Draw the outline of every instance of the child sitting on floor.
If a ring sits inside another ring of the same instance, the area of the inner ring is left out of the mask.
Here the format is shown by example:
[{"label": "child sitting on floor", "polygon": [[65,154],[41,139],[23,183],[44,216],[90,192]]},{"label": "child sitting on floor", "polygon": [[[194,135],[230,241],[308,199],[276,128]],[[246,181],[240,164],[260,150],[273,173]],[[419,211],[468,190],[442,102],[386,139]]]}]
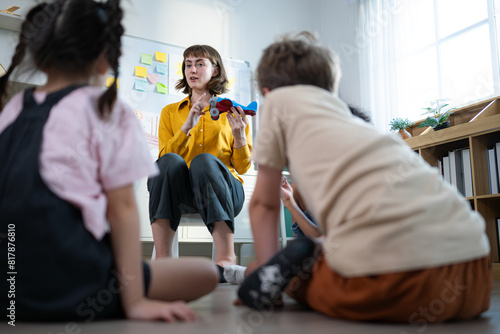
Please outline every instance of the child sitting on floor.
[{"label": "child sitting on floor", "polygon": [[[272,307],[280,298],[280,293],[297,273],[287,292],[291,297],[317,311],[332,317],[354,320],[422,323],[432,323],[455,319],[467,319],[475,317],[488,309],[492,287],[491,264],[484,220],[454,188],[443,181],[438,172],[415,154],[405,142],[395,136],[383,134],[352,115],[344,102],[336,96],[341,71],[337,61],[327,49],[317,46],[307,33],[293,39],[286,38],[266,48],[257,69],[258,87],[265,96],[253,158],[259,165],[257,181],[249,208],[258,268],[245,279],[237,294],[245,305],[259,309]],[[292,241],[284,250],[278,253],[278,232],[277,225],[280,209],[281,170],[288,167],[308,207],[318,222],[324,237],[322,251],[309,274],[300,273],[301,268],[314,256],[315,246],[311,239],[303,238]]]},{"label": "child sitting on floor", "polygon": [[[86,321],[123,317],[142,320],[191,321],[197,317],[186,303],[211,292],[216,286],[219,277],[216,267],[207,259],[162,259],[149,263],[143,263],[139,235],[139,215],[134,192],[134,182],[158,172],[151,159],[144,135],[133,111],[117,98],[117,79],[121,44],[120,39],[124,31],[121,22],[123,15],[119,0],[96,1],[88,0],[57,0],[49,3],[42,2],[29,11],[21,28],[20,39],[8,70],[0,79],[0,106],[4,102],[11,73],[18,69],[28,53],[36,67],[47,75],[47,82],[42,86],[19,93],[10,100],[0,114],[0,252],[4,258],[0,267],[0,307],[3,311],[14,306],[16,319],[22,321]],[[115,79],[110,87],[102,89],[109,69]],[[15,281],[15,294],[7,294],[10,282]],[[8,251],[16,260],[7,262]]]}]

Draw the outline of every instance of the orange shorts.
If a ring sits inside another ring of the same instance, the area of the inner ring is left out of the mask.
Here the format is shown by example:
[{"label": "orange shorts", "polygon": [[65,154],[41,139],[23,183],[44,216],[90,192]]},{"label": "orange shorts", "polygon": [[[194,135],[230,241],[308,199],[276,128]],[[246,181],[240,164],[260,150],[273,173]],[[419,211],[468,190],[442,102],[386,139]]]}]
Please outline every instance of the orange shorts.
[{"label": "orange shorts", "polygon": [[406,322],[416,326],[456,319],[466,319],[475,317],[489,308],[490,296],[493,284],[490,256],[468,262],[421,270],[364,277],[344,278],[330,269],[325,261],[324,256],[320,255],[310,274],[300,275],[294,278],[287,288],[287,295],[317,311],[332,317],[360,321]]}]

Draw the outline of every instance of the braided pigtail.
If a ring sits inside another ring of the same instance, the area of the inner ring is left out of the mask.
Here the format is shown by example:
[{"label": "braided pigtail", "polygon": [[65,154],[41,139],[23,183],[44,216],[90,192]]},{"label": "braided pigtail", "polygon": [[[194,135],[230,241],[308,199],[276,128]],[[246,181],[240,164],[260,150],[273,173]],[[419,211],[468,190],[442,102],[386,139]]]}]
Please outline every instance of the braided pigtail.
[{"label": "braided pigtail", "polygon": [[21,39],[16,48],[14,55],[13,55],[11,64],[7,71],[0,79],[0,107],[3,108],[5,101],[4,100],[7,94],[8,82],[10,76],[13,72],[16,67],[22,62],[25,56],[26,50],[26,45],[22,39]]},{"label": "braided pigtail", "polygon": [[23,24],[19,42],[10,67],[6,74],[0,78],[0,104],[6,94],[8,80],[13,71],[23,60],[28,49],[37,68],[45,72],[55,71],[76,78],[88,77],[92,75],[92,65],[104,51],[116,81],[100,97],[98,103],[98,113],[101,118],[106,118],[110,114],[117,97],[117,90],[118,62],[121,52],[121,40],[124,30],[121,24],[123,13],[120,7],[120,0],[109,0],[104,3],[91,0],[56,0],[50,3],[42,3],[31,10]]},{"label": "braided pigtail", "polygon": [[54,25],[61,12],[64,0],[57,0],[52,3],[42,3],[32,8],[28,13],[21,27],[21,31],[19,37],[19,41],[12,59],[11,64],[4,76],[0,77],[0,107],[5,103],[4,99],[7,95],[8,81],[14,71],[23,61],[28,49],[34,56],[34,61],[37,66],[40,67],[39,55],[41,46],[49,44],[49,50],[52,46]]},{"label": "braided pigtail", "polygon": [[120,1],[118,0],[108,0],[100,10],[103,10],[106,16],[107,21],[105,30],[103,34],[107,40],[105,47],[106,52],[106,56],[114,76],[114,80],[110,87],[103,93],[98,102],[98,106],[101,117],[106,118],[111,112],[117,97],[117,82],[119,62],[119,58],[121,54],[121,37],[124,32],[121,22],[123,15],[123,13],[119,5]]},{"label": "braided pigtail", "polygon": [[4,100],[7,94],[8,84],[9,79],[12,74],[17,67],[21,64],[25,57],[27,48],[31,33],[32,27],[33,26],[32,21],[36,14],[41,12],[45,4],[40,4],[32,9],[28,14],[26,19],[23,23],[21,27],[21,31],[19,37],[19,41],[17,45],[9,67],[5,74],[0,78],[0,107],[2,107],[6,101]]}]

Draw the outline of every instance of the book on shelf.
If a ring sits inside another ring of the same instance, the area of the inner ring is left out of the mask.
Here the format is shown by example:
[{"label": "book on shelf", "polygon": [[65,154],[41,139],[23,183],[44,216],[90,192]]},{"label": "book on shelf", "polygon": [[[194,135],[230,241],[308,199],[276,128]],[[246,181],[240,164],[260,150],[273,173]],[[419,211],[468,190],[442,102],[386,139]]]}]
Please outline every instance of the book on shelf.
[{"label": "book on shelf", "polygon": [[451,183],[450,172],[450,160],[448,156],[444,156],[446,157],[443,157],[443,175],[446,182]]},{"label": "book on shelf", "polygon": [[464,193],[465,197],[472,197],[473,195],[473,190],[472,171],[471,164],[470,149],[466,148],[468,149],[465,149],[461,150],[462,156],[463,173],[464,189]]},{"label": "book on shelf", "polygon": [[460,149],[447,152],[449,154],[438,161],[438,167],[442,172],[444,180],[455,186],[460,193],[467,197],[472,197],[473,195],[472,174],[470,152],[470,148]]},{"label": "book on shelf", "polygon": [[457,171],[456,167],[457,165],[455,151],[449,151],[448,153],[450,168],[450,176],[451,184],[458,188],[457,183]]},{"label": "book on shelf", "polygon": [[497,243],[499,255],[500,257],[500,218],[496,218],[496,225],[497,239]]},{"label": "book on shelf", "polygon": [[451,153],[456,156],[455,157],[455,168],[456,182],[456,186],[460,193],[462,193],[465,197],[464,174],[464,168],[462,158],[462,150],[456,150]]},{"label": "book on shelf", "polygon": [[496,147],[487,150],[488,170],[490,189],[490,193],[493,194],[498,194],[499,192],[498,173],[497,166],[496,153],[495,155]]},{"label": "book on shelf", "polygon": [[496,142],[495,145],[496,164],[497,179],[499,191],[500,191],[500,142]]}]

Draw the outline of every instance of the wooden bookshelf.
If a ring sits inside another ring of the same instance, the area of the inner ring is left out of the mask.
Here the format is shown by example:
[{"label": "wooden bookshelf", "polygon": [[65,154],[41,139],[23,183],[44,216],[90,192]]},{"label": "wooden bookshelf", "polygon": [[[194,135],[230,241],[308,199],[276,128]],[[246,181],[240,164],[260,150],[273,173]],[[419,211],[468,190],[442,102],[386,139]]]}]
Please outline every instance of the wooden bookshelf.
[{"label": "wooden bookshelf", "polygon": [[419,121],[409,131],[414,137],[405,140],[411,148],[432,166],[437,167],[438,161],[447,155],[449,151],[470,148],[473,186],[473,196],[467,198],[472,208],[481,214],[486,222],[486,232],[488,236],[491,248],[491,257],[493,264],[494,279],[500,280],[500,265],[499,242],[496,229],[496,218],[500,218],[500,194],[490,194],[487,158],[487,149],[492,148],[495,142],[500,142],[500,96],[473,104],[456,110],[450,117],[451,127],[437,131],[432,130],[422,135],[425,128],[417,128]]}]

